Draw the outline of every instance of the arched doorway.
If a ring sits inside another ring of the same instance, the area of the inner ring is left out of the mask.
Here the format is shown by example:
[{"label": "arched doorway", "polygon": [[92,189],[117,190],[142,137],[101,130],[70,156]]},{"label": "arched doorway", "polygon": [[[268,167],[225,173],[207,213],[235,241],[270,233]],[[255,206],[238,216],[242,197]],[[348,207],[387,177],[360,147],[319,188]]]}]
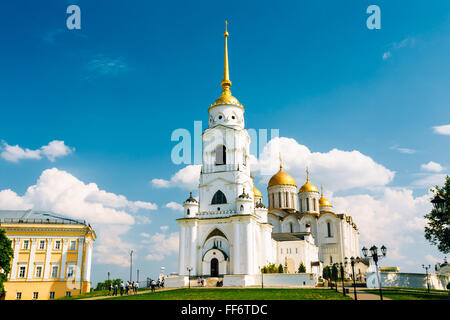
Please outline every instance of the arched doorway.
[{"label": "arched doorway", "polygon": [[219,263],[217,258],[212,258],[210,264],[210,273],[211,277],[218,277],[219,273]]}]

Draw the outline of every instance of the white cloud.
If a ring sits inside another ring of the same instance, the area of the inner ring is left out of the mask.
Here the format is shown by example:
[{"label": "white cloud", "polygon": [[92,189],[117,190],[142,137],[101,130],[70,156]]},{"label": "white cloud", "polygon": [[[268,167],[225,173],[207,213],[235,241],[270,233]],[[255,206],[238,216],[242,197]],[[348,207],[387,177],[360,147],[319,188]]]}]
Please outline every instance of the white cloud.
[{"label": "white cloud", "polygon": [[438,163],[431,161],[426,164],[422,164],[421,167],[423,170],[433,172],[441,172],[443,169],[443,167]]},{"label": "white cloud", "polygon": [[55,141],[52,141],[46,146],[41,147],[41,152],[52,162],[54,162],[57,157],[62,157],[68,155],[74,151],[74,148],[71,148],[65,145],[63,141],[53,140]]},{"label": "white cloud", "polygon": [[42,156],[44,156],[53,163],[58,157],[62,157],[68,155],[76,149],[66,146],[64,143],[64,141],[54,140],[47,145],[35,150],[31,150],[27,148],[24,149],[18,145],[12,146],[3,141],[3,150],[0,155],[4,160],[12,162],[18,162],[24,159],[42,159]]},{"label": "white cloud", "polygon": [[426,194],[415,198],[411,189],[403,188],[394,188],[386,187],[381,195],[377,197],[367,194],[363,194],[339,197],[330,196],[330,200],[337,212],[345,212],[352,217],[360,231],[360,246],[378,243],[386,245],[389,249],[389,257],[395,260],[403,260],[405,256],[404,246],[413,243],[419,239],[422,241],[423,237],[423,229],[426,223],[423,216],[431,210],[430,194]]},{"label": "white cloud", "polygon": [[140,232],[140,236],[144,237],[145,238],[149,238],[152,236],[150,234],[142,232],[141,234]]},{"label": "white cloud", "polygon": [[447,125],[435,126],[433,128],[434,133],[442,135],[450,135],[450,124]]},{"label": "white cloud", "polygon": [[299,186],[303,184],[306,179],[305,167],[308,166],[310,171],[310,180],[318,187],[322,184],[329,190],[333,191],[386,185],[394,178],[395,172],[389,170],[380,164],[376,163],[373,159],[355,150],[351,151],[345,151],[334,149],[326,153],[312,152],[305,146],[290,138],[281,137],[272,139],[265,147],[259,161],[252,157],[251,167],[254,172],[258,172],[260,176],[263,176],[263,182],[267,183],[271,176],[279,170],[279,152],[282,156],[283,168],[293,176]]},{"label": "white cloud", "polygon": [[178,187],[188,189],[193,189],[198,187],[201,167],[201,165],[188,165],[175,173],[169,180],[159,179],[156,178],[151,181],[154,187],[161,188]]},{"label": "white cloud", "polygon": [[426,258],[427,262],[433,265],[439,262],[440,264],[441,260],[429,254],[427,255],[425,255],[425,260]]},{"label": "white cloud", "polygon": [[400,147],[396,145],[389,148],[397,151],[401,153],[409,154],[413,154],[417,152],[417,151],[413,149]]},{"label": "white cloud", "polygon": [[437,185],[442,185],[446,182],[445,181],[446,174],[432,174],[420,179],[414,180],[411,184],[412,186],[417,187],[424,187],[429,188],[434,187]]},{"label": "white cloud", "polygon": [[144,216],[134,216],[126,211],[135,206],[141,208],[148,209],[152,207],[149,203],[140,201],[134,202],[127,200],[124,196],[111,193],[99,189],[95,183],[84,183],[69,173],[55,168],[44,170],[35,185],[29,186],[23,197],[8,189],[0,191],[0,209],[27,209],[44,210],[62,214],[68,217],[88,221],[93,227],[97,235],[97,239],[94,246],[94,257],[98,263],[118,264],[128,266],[128,252],[132,245],[123,240],[123,235],[127,233],[134,223],[149,223],[150,219]]},{"label": "white cloud", "polygon": [[115,76],[130,69],[128,65],[127,65],[122,57],[114,58],[109,57],[102,55],[98,55],[97,57],[88,62],[87,67],[88,72],[87,79],[90,79],[107,76]]},{"label": "white cloud", "polygon": [[183,206],[180,204],[176,202],[172,202],[174,201],[168,203],[164,206],[171,209],[175,211],[178,211],[183,212],[184,210]]},{"label": "white cloud", "polygon": [[391,58],[391,52],[389,51],[387,51],[383,53],[382,59],[385,60],[387,60],[390,56]]},{"label": "white cloud", "polygon": [[146,243],[150,244],[149,250],[151,253],[146,256],[146,259],[152,261],[160,261],[164,259],[164,257],[178,252],[179,236],[177,232],[167,235],[162,233],[157,233],[153,235],[150,239],[146,240]]},{"label": "white cloud", "polygon": [[170,228],[166,225],[162,226],[161,225],[160,230],[162,230],[164,232],[168,230]]}]

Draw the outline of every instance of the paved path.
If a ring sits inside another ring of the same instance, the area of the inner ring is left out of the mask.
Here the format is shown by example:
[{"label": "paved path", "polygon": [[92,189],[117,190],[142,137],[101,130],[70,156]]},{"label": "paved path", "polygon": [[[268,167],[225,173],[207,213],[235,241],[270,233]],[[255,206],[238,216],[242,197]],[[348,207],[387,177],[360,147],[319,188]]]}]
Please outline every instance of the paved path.
[{"label": "paved path", "polygon": [[[362,288],[358,287],[356,288],[357,294],[357,300],[380,300],[380,296],[376,294],[374,294],[367,292],[367,288]],[[354,290],[352,286],[350,287],[350,286],[345,289],[349,289],[349,293],[347,295],[354,299]],[[342,293],[342,287],[338,287],[338,292]],[[391,299],[384,296],[383,295],[383,300],[391,300]]]},{"label": "paved path", "polygon": [[[108,296],[110,295],[104,296],[99,296],[81,299],[78,300],[94,300],[107,299],[111,298],[120,297],[120,293],[116,296]],[[132,296],[142,294],[149,293],[152,291],[150,290],[141,290],[143,291],[139,291],[135,294],[133,293],[126,295],[125,294],[122,296]],[[155,292],[167,291],[176,289],[178,288],[159,288],[161,289],[156,289]]]}]

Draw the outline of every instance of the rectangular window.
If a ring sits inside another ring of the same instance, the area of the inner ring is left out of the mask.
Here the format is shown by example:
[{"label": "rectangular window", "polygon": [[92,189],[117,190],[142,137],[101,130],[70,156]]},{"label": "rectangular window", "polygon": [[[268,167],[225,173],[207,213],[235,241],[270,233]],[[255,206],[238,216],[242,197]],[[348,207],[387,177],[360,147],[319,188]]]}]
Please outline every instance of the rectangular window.
[{"label": "rectangular window", "polygon": [[278,199],[279,203],[278,208],[282,208],[281,199],[281,192],[279,192],[278,195]]},{"label": "rectangular window", "polygon": [[61,241],[57,240],[59,241],[55,241],[55,245],[54,249],[59,250],[61,249]]},{"label": "rectangular window", "polygon": [[315,212],[316,210],[316,201],[317,200],[313,199],[314,209]]},{"label": "rectangular window", "polygon": [[41,278],[42,274],[42,268],[44,267],[40,266],[36,266],[36,270],[35,275],[36,278]]},{"label": "rectangular window", "polygon": [[21,292],[17,292],[16,295],[16,299],[19,300],[21,299],[22,293]]},{"label": "rectangular window", "polygon": [[286,207],[289,207],[289,198],[288,200],[289,193],[286,192],[285,196],[286,195],[285,199],[286,197],[285,202],[286,200]]},{"label": "rectangular window", "polygon": [[27,250],[29,247],[29,240],[24,240],[23,243],[22,249]]},{"label": "rectangular window", "polygon": [[70,249],[68,250],[76,250],[76,241],[71,241],[70,244]]},{"label": "rectangular window", "polygon": [[72,265],[68,266],[67,271],[67,278],[72,278],[74,274],[74,267],[75,266]]},{"label": "rectangular window", "polygon": [[33,292],[33,299],[38,299],[38,292]]},{"label": "rectangular window", "polygon": [[52,270],[51,277],[53,278],[57,278],[58,276],[58,266],[52,266]]},{"label": "rectangular window", "polygon": [[66,297],[70,297],[71,296],[71,292],[70,291],[66,291]]},{"label": "rectangular window", "polygon": [[40,240],[39,243],[39,248],[40,250],[44,250],[45,248],[45,240]]},{"label": "rectangular window", "polygon": [[50,292],[49,298],[52,299],[56,298],[55,297],[55,292]]},{"label": "rectangular window", "polygon": [[26,266],[20,266],[19,269],[19,278],[25,278],[26,270]]},{"label": "rectangular window", "polygon": [[332,237],[331,232],[331,226],[330,222],[327,222],[327,231],[328,237]]},{"label": "rectangular window", "polygon": [[310,209],[309,204],[309,199],[305,199],[306,201],[306,207],[308,208],[305,210],[309,212]]}]

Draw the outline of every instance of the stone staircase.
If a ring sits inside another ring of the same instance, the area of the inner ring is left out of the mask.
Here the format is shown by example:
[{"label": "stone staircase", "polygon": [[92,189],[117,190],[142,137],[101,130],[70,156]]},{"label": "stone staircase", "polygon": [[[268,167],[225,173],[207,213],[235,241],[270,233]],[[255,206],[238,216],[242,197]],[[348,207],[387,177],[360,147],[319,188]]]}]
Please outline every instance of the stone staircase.
[{"label": "stone staircase", "polygon": [[[203,277],[200,279],[205,279],[206,281],[206,286],[204,287],[216,287],[217,282],[219,281],[223,281],[223,278],[221,277]],[[193,287],[201,287],[201,284],[198,283],[198,278],[192,278],[190,281],[190,286]]]}]

